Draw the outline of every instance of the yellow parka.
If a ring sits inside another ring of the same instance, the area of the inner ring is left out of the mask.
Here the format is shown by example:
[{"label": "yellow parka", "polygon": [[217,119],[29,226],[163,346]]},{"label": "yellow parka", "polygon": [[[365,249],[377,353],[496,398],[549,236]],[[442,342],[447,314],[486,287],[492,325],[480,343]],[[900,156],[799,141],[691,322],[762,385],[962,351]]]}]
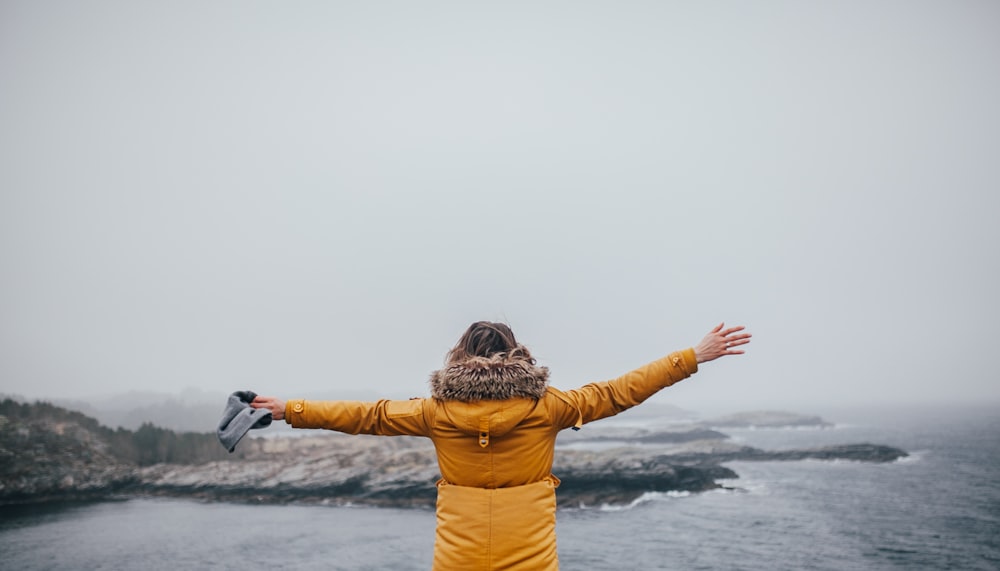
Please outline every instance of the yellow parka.
[{"label": "yellow parka", "polygon": [[372,402],[291,400],[286,403],[285,421],[297,428],[323,428],[354,434],[427,436],[434,443],[442,479],[438,482],[437,527],[434,555],[434,571],[467,571],[517,569],[536,571],[558,569],[555,535],[555,489],[560,481],[551,474],[557,432],[613,415],[641,403],[655,393],[698,371],[694,349],[678,351],[615,379],[564,392],[548,386],[548,370],[523,359],[475,358],[445,367],[431,375],[431,398]]}]

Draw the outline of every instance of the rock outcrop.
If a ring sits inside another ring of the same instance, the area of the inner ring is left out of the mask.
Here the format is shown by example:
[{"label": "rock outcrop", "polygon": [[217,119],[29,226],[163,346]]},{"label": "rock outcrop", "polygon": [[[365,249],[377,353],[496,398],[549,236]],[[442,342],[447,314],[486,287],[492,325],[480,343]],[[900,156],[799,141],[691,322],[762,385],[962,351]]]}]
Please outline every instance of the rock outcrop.
[{"label": "rock outcrop", "polygon": [[160,464],[139,470],[136,491],[155,495],[190,496],[208,499],[274,503],[291,502],[307,502],[404,506],[433,505],[436,492],[434,485],[439,476],[433,447],[426,440],[406,437],[388,438],[320,433],[301,437],[257,438],[246,439],[239,446],[249,445],[252,449],[242,461],[221,461],[192,466]]},{"label": "rock outcrop", "polygon": [[[434,505],[439,474],[434,449],[426,438],[354,436],[319,431],[301,436],[247,437],[239,444],[238,453],[219,461],[140,465],[150,456],[133,450],[130,457],[116,450],[113,442],[146,442],[141,438],[123,439],[129,431],[111,431],[78,413],[63,414],[50,405],[39,409],[0,417],[0,504],[75,499],[92,499],[118,495],[166,495],[239,502],[360,504],[405,507]],[[804,450],[767,451],[731,443],[724,433],[696,426],[661,432],[595,426],[584,435],[568,433],[558,441],[553,471],[562,481],[557,497],[561,506],[625,504],[648,492],[703,491],[719,487],[718,480],[738,477],[724,462],[817,459],[842,459],[869,462],[888,462],[907,455],[903,450],[872,444],[854,444]],[[183,443],[191,439],[170,439],[150,428],[147,433],[158,438],[150,442]]]}]

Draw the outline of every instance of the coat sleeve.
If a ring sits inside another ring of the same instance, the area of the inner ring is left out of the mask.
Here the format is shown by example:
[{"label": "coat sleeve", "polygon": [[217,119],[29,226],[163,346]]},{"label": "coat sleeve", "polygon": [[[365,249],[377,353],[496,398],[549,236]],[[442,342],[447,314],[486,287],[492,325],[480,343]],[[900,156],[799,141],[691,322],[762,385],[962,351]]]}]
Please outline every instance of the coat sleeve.
[{"label": "coat sleeve", "polygon": [[577,389],[563,392],[551,391],[556,398],[550,400],[555,422],[560,429],[575,426],[612,416],[641,403],[660,390],[676,383],[697,372],[697,360],[693,349],[689,348],[669,355],[610,381],[591,383]]},{"label": "coat sleeve", "polygon": [[413,436],[429,436],[428,424],[424,412],[424,399],[413,399],[409,400],[381,400],[376,402],[291,400],[286,402],[285,413],[286,422],[296,428],[321,428],[353,434],[368,434],[390,436],[408,435]]}]

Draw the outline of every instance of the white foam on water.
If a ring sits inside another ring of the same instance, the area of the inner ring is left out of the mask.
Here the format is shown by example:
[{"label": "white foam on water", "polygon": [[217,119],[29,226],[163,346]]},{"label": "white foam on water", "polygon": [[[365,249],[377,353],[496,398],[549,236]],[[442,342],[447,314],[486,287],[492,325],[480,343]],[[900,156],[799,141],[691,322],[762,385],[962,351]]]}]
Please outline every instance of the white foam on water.
[{"label": "white foam on water", "polygon": [[617,505],[603,504],[598,507],[599,511],[613,512],[630,510],[640,505],[652,502],[672,500],[691,496],[691,492],[685,491],[669,491],[665,492],[646,492],[628,504],[624,505]]}]

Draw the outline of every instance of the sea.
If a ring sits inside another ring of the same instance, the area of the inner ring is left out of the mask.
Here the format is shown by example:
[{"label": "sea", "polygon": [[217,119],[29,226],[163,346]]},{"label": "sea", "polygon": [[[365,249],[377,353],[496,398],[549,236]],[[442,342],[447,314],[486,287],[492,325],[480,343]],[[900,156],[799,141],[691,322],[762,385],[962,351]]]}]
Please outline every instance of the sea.
[{"label": "sea", "polygon": [[[892,445],[910,452],[907,458],[885,464],[838,461],[734,462],[726,464],[739,475],[718,490],[702,493],[652,493],[626,506],[580,506],[559,510],[557,527],[559,556],[562,570],[674,570],[1000,570],[1000,406],[846,410],[823,413],[835,426],[824,428],[724,429],[734,440],[769,450],[864,442]],[[435,518],[432,510],[303,505],[254,505],[175,499],[125,499],[114,501],[0,508],[0,569],[23,570],[220,570],[311,569],[338,570],[427,570],[431,567]]]}]

